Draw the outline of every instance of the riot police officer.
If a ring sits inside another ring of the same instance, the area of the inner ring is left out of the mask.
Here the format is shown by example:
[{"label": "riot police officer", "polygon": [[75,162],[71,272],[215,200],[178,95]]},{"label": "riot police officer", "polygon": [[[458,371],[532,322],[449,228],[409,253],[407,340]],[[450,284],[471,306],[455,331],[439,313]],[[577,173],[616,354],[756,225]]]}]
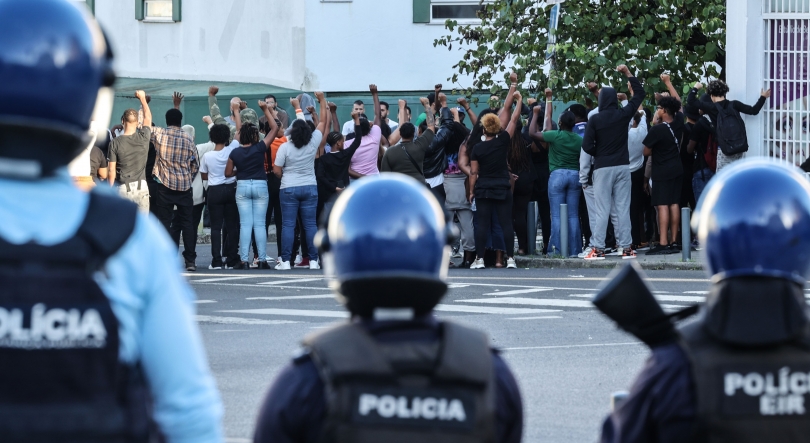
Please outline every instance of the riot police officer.
[{"label": "riot police officer", "polygon": [[0,0],[0,440],[4,442],[148,442],[162,437],[171,442],[220,442],[222,407],[194,320],[193,293],[181,276],[176,261],[177,250],[155,219],[139,213],[135,205],[108,192],[85,193],[74,186],[65,166],[93,140],[88,135],[91,119],[101,127],[108,127],[113,96],[112,52],[95,19],[68,0]]},{"label": "riot police officer", "polygon": [[332,286],[353,319],[304,339],[304,353],[281,371],[268,393],[258,419],[254,442],[415,442],[425,438],[432,442],[520,442],[522,429],[522,405],[516,381],[502,358],[490,348],[487,336],[478,330],[434,318],[432,310],[447,290],[446,279],[449,241],[453,236],[436,199],[420,183],[399,174],[384,173],[379,178],[366,178],[352,185],[337,199],[318,238],[327,274],[333,274]]},{"label": "riot police officer", "polygon": [[[798,442],[810,439],[810,416],[808,398],[810,391],[810,332],[803,289],[810,266],[810,183],[796,168],[759,159],[740,162],[726,169],[711,181],[703,194],[693,221],[700,243],[705,246],[703,255],[712,283],[699,319],[677,331],[648,322],[625,318],[617,321],[627,331],[633,331],[653,348],[652,355],[634,384],[627,399],[603,424],[602,442]],[[625,295],[633,291],[630,279],[611,284],[621,288]],[[599,307],[615,319],[623,316],[616,310]],[[639,305],[625,305],[625,310],[637,310]],[[669,316],[659,315],[657,319],[666,322]],[[600,306],[599,295],[594,303]]]}]

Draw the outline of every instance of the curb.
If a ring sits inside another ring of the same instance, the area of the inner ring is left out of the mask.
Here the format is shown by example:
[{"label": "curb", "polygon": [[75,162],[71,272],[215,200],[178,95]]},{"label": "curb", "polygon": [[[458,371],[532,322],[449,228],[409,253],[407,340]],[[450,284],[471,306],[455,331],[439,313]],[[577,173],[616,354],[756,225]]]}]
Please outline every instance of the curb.
[{"label": "curb", "polygon": [[[597,269],[613,269],[621,266],[625,260],[617,259],[609,259],[597,261],[587,261],[580,259],[564,259],[518,256],[515,257],[518,268],[549,268],[580,269],[584,268]],[[641,258],[636,260],[641,267],[646,270],[704,270],[703,266],[701,262],[675,262],[652,260]]]}]

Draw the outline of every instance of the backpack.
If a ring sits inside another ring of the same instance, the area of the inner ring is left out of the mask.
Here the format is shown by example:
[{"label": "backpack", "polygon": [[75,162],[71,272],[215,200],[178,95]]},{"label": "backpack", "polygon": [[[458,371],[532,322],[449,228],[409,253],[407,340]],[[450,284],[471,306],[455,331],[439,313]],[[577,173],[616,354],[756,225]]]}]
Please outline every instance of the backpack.
[{"label": "backpack", "polygon": [[716,131],[718,144],[723,153],[728,156],[740,154],[748,151],[747,135],[744,123],[739,113],[735,110],[730,102],[726,102],[724,106],[716,103],[716,108],[718,112],[717,118]]},{"label": "backpack", "polygon": [[707,114],[703,116],[707,121],[711,130],[707,139],[707,143],[702,152],[704,161],[707,167],[711,169],[711,171],[716,172],[716,168],[718,144],[715,125]]}]

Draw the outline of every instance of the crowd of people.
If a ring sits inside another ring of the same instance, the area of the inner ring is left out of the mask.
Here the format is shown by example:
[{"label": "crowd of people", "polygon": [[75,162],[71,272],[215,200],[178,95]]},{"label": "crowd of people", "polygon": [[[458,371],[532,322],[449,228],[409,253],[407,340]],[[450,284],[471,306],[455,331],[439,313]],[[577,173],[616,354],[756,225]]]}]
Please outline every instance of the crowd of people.
[{"label": "crowd of people", "polygon": [[[715,172],[743,156],[748,146],[740,113],[757,115],[771,91],[764,91],[754,107],[724,98],[729,90],[722,80],[711,81],[701,97],[702,83],[693,85],[684,103],[666,73],[659,77],[668,90],[654,96],[655,109],[649,108],[642,82],[623,64],[616,70],[626,76],[629,95],[609,86],[587,85],[596,98],[567,106],[555,121],[552,117],[554,92],[546,88],[540,100],[522,97],[514,72],[503,102],[497,93],[488,98],[488,107],[476,115],[465,97],[450,105],[440,83],[419,102],[414,119],[408,102],[399,99],[394,120],[388,103],[380,100],[376,84],[369,87],[374,112],[368,117],[363,100],[354,101],[350,120],[340,123],[336,106],[318,92],[289,99],[295,114],[292,120],[271,94],[258,103],[261,117],[237,96],[231,99],[225,116],[218,106],[216,85],[209,88],[209,142],[194,146],[194,127],[183,124],[182,94],[174,93],[174,107],[166,113],[166,128],[154,125],[146,92],[135,92],[142,108],[126,110],[112,132],[113,139],[106,153],[94,147],[89,156],[93,180],[117,187],[119,194],[156,215],[178,245],[182,235],[186,270],[196,270],[196,238],[204,207],[211,229],[212,269],[286,269],[297,268],[321,269],[314,237],[324,207],[356,180],[386,172],[401,173],[423,183],[459,228],[460,237],[452,253],[464,268],[517,267],[513,256],[527,254],[536,228],[527,224],[529,203],[536,201],[543,240],[542,254],[602,260],[609,254],[632,260],[640,249],[651,255],[676,253],[686,246],[679,243],[681,207],[693,207]],[[268,226],[274,221],[278,238],[276,259],[266,250]],[[564,220],[560,205],[568,205]]]}]

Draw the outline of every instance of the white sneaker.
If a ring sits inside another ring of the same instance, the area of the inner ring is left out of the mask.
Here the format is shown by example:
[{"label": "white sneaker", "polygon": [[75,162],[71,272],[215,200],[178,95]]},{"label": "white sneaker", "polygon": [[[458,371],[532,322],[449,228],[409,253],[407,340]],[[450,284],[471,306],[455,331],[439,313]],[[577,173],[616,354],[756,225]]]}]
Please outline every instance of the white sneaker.
[{"label": "white sneaker", "polygon": [[275,267],[274,269],[277,270],[289,270],[291,269],[290,262],[288,261],[279,261]]},{"label": "white sneaker", "polygon": [[593,248],[590,246],[589,246],[585,248],[585,250],[577,255],[578,258],[584,258],[588,255],[589,255]]},{"label": "white sneaker", "polygon": [[485,267],[484,261],[483,258],[478,258],[471,264],[470,269],[484,269]]},{"label": "white sneaker", "polygon": [[303,259],[304,258],[300,255],[297,255],[295,260],[294,263],[296,265],[300,264]]},{"label": "white sneaker", "polygon": [[250,268],[258,268],[258,258],[254,258],[253,262],[250,264]]},{"label": "white sneaker", "polygon": [[514,258],[508,258],[507,260],[507,264],[506,268],[509,269],[515,269],[517,268],[516,263]]},{"label": "white sneaker", "polygon": [[318,260],[310,260],[309,263],[309,269],[312,270],[317,270],[321,269],[320,265]]},{"label": "white sneaker", "polygon": [[623,248],[619,247],[609,253],[606,252],[605,255],[608,256],[621,256],[623,253]]},{"label": "white sneaker", "polygon": [[223,268],[221,267],[213,267],[213,265],[209,265],[208,269],[211,270],[220,270]]},{"label": "white sneaker", "polygon": [[265,262],[266,261],[268,263],[275,263],[276,261],[277,260],[269,256],[266,256]]}]

